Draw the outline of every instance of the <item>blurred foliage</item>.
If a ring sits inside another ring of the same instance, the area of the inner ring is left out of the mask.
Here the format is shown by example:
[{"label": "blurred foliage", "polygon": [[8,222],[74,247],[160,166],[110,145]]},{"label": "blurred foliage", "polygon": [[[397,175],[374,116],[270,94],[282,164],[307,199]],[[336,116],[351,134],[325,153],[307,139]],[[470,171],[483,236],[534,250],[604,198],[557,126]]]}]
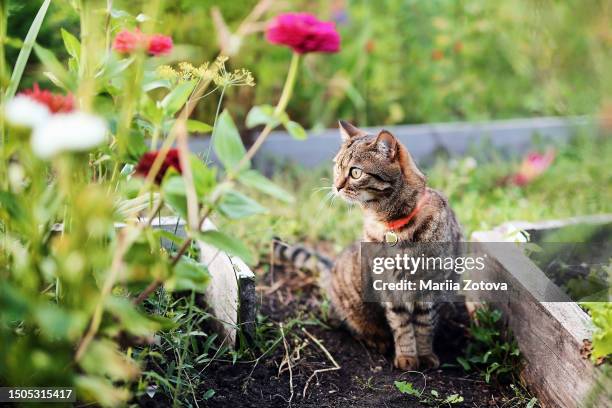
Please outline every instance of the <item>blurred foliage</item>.
[{"label": "blurred foliage", "polygon": [[[432,1],[400,0],[309,1],[294,0],[285,2],[273,2],[268,17],[280,11],[309,11],[321,18],[336,21],[342,37],[342,51],[332,56],[308,55],[304,62],[306,74],[301,77],[289,109],[290,117],[309,127],[331,126],[339,118],[350,119],[364,125],[501,118],[524,116],[589,114],[599,109],[605,95],[612,95],[611,61],[612,47],[612,6],[605,0],[578,1],[524,0],[509,2],[436,0]],[[258,3],[254,0],[223,2],[208,0],[182,0],[167,3],[159,22],[165,33],[172,35],[177,46],[173,59],[196,62],[214,58],[219,48],[210,8],[218,6],[231,31]],[[232,63],[252,70],[259,85],[256,89],[237,89],[231,92],[225,102],[237,115],[245,116],[251,106],[269,101],[280,92],[289,56],[288,50],[267,45],[260,32],[243,38],[241,50]],[[61,1],[52,6],[49,19],[43,28],[44,45],[58,49],[61,44],[58,30],[54,29],[61,22],[70,25],[76,21],[72,10]],[[35,12],[37,1],[13,7],[14,19],[9,26],[9,36],[13,39],[23,38],[25,26]],[[115,1],[114,8],[136,11],[141,2]],[[213,103],[198,108],[201,116],[214,109]]]}]

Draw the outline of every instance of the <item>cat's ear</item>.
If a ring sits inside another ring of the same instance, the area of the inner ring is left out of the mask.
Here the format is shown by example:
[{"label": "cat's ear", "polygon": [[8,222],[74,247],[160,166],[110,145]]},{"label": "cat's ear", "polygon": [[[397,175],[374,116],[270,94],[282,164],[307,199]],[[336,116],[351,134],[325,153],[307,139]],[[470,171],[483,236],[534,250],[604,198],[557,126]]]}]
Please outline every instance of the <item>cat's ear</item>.
[{"label": "cat's ear", "polygon": [[372,143],[372,146],[376,148],[380,152],[391,160],[395,158],[397,152],[398,142],[396,138],[388,131],[383,129],[380,132]]},{"label": "cat's ear", "polygon": [[348,122],[340,119],[338,123],[341,137],[343,141],[347,141],[353,137],[366,135],[366,132],[356,127]]},{"label": "cat's ear", "polygon": [[426,182],[426,178],[420,170],[408,150],[399,142],[397,138],[388,131],[382,129],[373,143],[378,151],[382,153],[391,160],[397,160],[407,181],[414,186],[424,186]]}]

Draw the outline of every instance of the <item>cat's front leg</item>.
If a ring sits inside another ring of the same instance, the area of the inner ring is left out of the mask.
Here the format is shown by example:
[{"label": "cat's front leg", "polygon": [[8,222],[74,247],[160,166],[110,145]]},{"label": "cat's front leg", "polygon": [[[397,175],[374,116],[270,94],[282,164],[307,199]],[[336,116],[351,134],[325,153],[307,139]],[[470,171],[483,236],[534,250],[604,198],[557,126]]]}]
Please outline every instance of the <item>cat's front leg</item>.
[{"label": "cat's front leg", "polygon": [[403,370],[414,370],[418,369],[419,363],[419,359],[417,351],[417,346],[414,327],[411,318],[411,313],[413,308],[413,304],[408,303],[404,305],[396,305],[389,302],[384,304],[385,310],[385,315],[393,335],[395,352],[394,359],[394,366]]},{"label": "cat's front leg", "polygon": [[440,363],[439,359],[433,350],[433,344],[435,328],[437,322],[438,312],[436,304],[429,302],[417,302],[414,307],[413,316],[413,324],[415,328],[416,342],[420,364],[422,368],[438,368]]}]

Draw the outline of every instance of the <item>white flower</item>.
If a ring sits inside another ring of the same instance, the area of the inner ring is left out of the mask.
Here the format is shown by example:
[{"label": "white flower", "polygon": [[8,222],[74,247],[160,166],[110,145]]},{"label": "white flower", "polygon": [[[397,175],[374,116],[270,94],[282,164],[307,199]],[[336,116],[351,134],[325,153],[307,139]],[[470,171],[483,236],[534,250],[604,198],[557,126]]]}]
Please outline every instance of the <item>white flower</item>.
[{"label": "white flower", "polygon": [[5,108],[5,114],[8,121],[12,124],[18,126],[23,126],[33,128],[47,121],[51,115],[49,108],[45,105],[26,95],[18,95],[8,102]]},{"label": "white flower", "polygon": [[107,128],[105,121],[101,118],[87,113],[77,111],[69,113],[59,113],[51,116],[49,120],[34,129],[31,139],[32,148],[34,153],[43,159],[47,159],[63,151],[85,151],[99,145],[104,142],[107,138],[106,134]]}]

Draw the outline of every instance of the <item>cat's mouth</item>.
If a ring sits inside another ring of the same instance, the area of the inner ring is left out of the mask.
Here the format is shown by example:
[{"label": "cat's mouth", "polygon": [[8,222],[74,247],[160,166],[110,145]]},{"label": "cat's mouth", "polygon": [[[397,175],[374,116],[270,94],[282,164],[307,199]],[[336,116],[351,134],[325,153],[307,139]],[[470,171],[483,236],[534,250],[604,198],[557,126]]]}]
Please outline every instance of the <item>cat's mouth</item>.
[{"label": "cat's mouth", "polygon": [[340,195],[345,201],[351,204],[363,204],[370,203],[376,199],[372,194],[366,191],[359,191],[355,192],[350,190],[343,189],[340,191],[336,190],[336,194]]}]

